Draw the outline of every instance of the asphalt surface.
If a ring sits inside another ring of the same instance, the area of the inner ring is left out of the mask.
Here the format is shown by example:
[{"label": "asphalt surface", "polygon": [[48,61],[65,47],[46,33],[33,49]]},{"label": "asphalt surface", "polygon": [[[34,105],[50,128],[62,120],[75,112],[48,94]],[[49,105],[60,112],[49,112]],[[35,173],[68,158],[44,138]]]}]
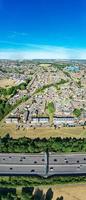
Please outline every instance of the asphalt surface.
[{"label": "asphalt surface", "polygon": [[86,154],[76,153],[66,154],[60,153],[62,154],[53,153],[45,154],[47,153],[33,154],[2,154],[4,153],[0,154],[0,175],[37,175],[41,176],[46,177],[54,175],[60,175],[83,174],[81,175],[86,174]]},{"label": "asphalt surface", "polygon": [[78,163],[82,164],[86,164],[86,154],[82,154],[74,153],[66,154],[60,153],[62,154],[53,153],[49,153],[49,164],[53,164],[55,165],[59,164],[57,165],[61,164],[59,165],[63,164],[61,165],[72,164],[80,164]]},{"label": "asphalt surface", "polygon": [[42,153],[40,154],[0,154],[0,175],[34,175],[45,176],[46,172],[46,168],[47,160],[46,153]]}]

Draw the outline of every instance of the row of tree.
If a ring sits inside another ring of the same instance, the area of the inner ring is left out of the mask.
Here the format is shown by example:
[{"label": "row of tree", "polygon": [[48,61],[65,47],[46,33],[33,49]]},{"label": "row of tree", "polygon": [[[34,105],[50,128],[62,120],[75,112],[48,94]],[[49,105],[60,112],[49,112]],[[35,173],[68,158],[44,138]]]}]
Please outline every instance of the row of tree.
[{"label": "row of tree", "polygon": [[9,176],[4,177],[6,176],[1,177],[0,175],[0,186],[9,187],[9,188],[12,187],[16,187],[18,186],[23,187],[21,186],[29,187],[27,186],[32,187],[36,186],[36,187],[40,185],[47,186],[45,185],[49,186],[48,185],[50,186],[58,184],[78,183],[86,183],[86,176],[54,176],[47,178],[45,178],[37,176],[14,176],[8,177]]},{"label": "row of tree", "polygon": [[27,96],[23,97],[22,98],[22,99],[17,101],[15,104],[16,105],[10,105],[10,103],[8,101],[9,98],[15,96],[13,95],[17,94],[18,90],[23,90],[27,89],[28,83],[29,83],[31,79],[27,79],[26,81],[16,86],[14,86],[7,88],[0,88],[0,120],[1,120],[13,109],[20,103],[27,100],[28,98]]},{"label": "row of tree", "polygon": [[59,138],[61,137],[53,138],[48,138],[50,139],[42,138],[44,139],[37,138],[33,139],[24,137],[22,138],[14,139],[8,134],[1,138],[0,139],[0,152],[13,153],[13,152],[17,153],[33,153],[47,151],[47,149],[52,152],[86,152],[86,138],[79,139],[73,138]]},{"label": "row of tree", "polygon": [[[16,193],[16,189],[14,188],[0,188],[0,200],[52,200],[53,198],[53,192],[51,188],[46,191],[48,192],[44,193],[43,190],[38,189],[34,190],[34,187],[25,187],[21,189],[23,190],[22,191],[20,195],[17,195]],[[58,196],[56,200],[63,200],[63,196],[59,197]]]},{"label": "row of tree", "polygon": [[9,111],[10,113],[11,107],[11,105],[6,101],[8,100],[0,100],[0,120],[6,115],[7,115]]},{"label": "row of tree", "polygon": [[1,100],[0,98],[0,120],[1,120],[11,111],[21,103],[27,100],[28,98],[28,96],[25,96],[21,98],[22,99],[17,100],[15,104],[13,105],[12,105],[6,100]]},{"label": "row of tree", "polygon": [[6,88],[0,88],[0,96],[4,95],[2,96],[5,96],[3,97],[11,95],[14,96],[17,92],[18,89],[21,90],[27,89],[26,88],[28,84],[28,80],[27,82],[24,82],[16,86],[14,86]]}]

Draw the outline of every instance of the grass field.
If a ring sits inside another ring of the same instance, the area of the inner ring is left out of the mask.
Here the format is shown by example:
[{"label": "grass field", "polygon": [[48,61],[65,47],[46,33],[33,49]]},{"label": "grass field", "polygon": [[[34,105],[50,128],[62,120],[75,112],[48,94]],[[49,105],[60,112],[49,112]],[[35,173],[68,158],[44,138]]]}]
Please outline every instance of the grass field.
[{"label": "grass field", "polygon": [[56,129],[56,130],[53,128],[37,128],[35,129],[31,128],[27,128],[23,130],[23,128],[21,128],[18,130],[16,130],[16,126],[14,125],[9,125],[2,123],[1,122],[0,129],[0,136],[4,136],[6,133],[10,133],[10,134],[13,138],[17,138],[25,136],[26,137],[32,138],[36,138],[38,137],[42,138],[47,137],[45,138],[54,137],[72,137],[81,138],[85,137],[86,139],[86,129],[83,129],[83,127],[79,127],[67,128],[66,127],[64,128]]},{"label": "grass field", "polygon": [[[64,200],[86,200],[86,185],[82,184],[83,185],[72,184],[74,185],[58,185],[50,187],[51,189],[52,187],[53,195],[53,199],[51,200],[56,200],[57,197],[63,196],[64,198]],[[40,187],[41,190],[42,188],[45,194],[46,192],[46,191],[50,188],[45,186],[44,187]]]},{"label": "grass field", "polygon": [[15,81],[11,79],[3,79],[1,80],[0,81],[0,87],[5,88],[6,87],[10,87],[15,85]]},{"label": "grass field", "polygon": [[41,67],[47,67],[51,66],[51,64],[45,63],[41,64],[38,65]]},{"label": "grass field", "polygon": [[[38,188],[43,191],[43,195],[44,193],[45,195],[48,190],[49,189],[51,188],[53,193],[53,197],[52,200],[56,200],[58,196],[59,197],[63,196],[64,200],[86,200],[86,184],[79,184],[81,185],[77,184],[79,185],[75,184],[70,184],[65,185],[55,185],[51,187],[52,186],[42,186],[34,187],[34,191],[38,189]],[[21,191],[22,189],[21,187],[17,187],[17,194],[20,195],[21,195]]]}]

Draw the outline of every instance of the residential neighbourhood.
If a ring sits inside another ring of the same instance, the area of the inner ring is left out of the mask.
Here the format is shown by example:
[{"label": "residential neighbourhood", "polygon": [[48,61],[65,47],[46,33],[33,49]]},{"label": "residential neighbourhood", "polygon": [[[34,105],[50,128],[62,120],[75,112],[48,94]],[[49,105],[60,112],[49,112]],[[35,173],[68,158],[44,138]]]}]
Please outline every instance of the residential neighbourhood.
[{"label": "residential neighbourhood", "polygon": [[[57,128],[63,126],[69,127],[78,126],[86,126],[86,64],[80,62],[75,63],[63,61],[58,62],[54,61],[50,63],[46,63],[31,61],[21,61],[23,62],[15,61],[0,61],[0,81],[8,79],[8,85],[5,85],[4,88],[10,88],[9,80],[15,80],[15,87],[17,87],[16,93],[5,97],[7,99],[7,103],[13,107],[9,113],[7,113],[7,116],[4,116],[4,123],[9,124],[16,124],[17,127],[22,127],[27,128],[34,127],[32,128],[41,127],[52,127]],[[5,95],[0,95],[1,100]],[[30,80],[26,83],[26,80]],[[21,86],[25,83],[26,85]]]}]

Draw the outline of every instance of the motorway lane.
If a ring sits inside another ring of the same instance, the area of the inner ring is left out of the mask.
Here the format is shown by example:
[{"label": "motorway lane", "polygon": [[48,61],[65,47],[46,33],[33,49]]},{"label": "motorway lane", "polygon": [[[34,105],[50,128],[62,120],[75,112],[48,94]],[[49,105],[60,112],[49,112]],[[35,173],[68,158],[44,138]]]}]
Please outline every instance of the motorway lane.
[{"label": "motorway lane", "polygon": [[46,154],[47,153],[33,154],[23,154],[17,153],[11,154],[13,153],[3,154],[5,153],[1,154],[0,152],[0,175],[9,175],[7,174],[12,175],[33,175],[37,174],[35,175],[45,176],[46,172],[47,159]]},{"label": "motorway lane", "polygon": [[49,153],[49,164],[55,165],[64,164],[62,165],[73,164],[86,164],[86,154],[79,154],[75,153],[65,154],[60,153],[62,154],[53,153]]},{"label": "motorway lane", "polygon": [[45,153],[41,153],[27,154],[22,154],[18,153],[10,154],[12,153],[6,154],[2,154],[4,153],[0,154],[0,175],[38,175],[46,177],[54,175],[58,175],[81,174],[86,174],[86,154],[84,153],[72,153],[68,154],[58,153],[60,154],[54,153],[48,153],[50,154]]},{"label": "motorway lane", "polygon": [[36,166],[32,165],[12,165],[14,164],[10,165],[11,164],[7,165],[3,164],[1,165],[0,166],[0,175],[4,175],[2,174],[7,175],[5,174],[14,175],[33,175],[37,174],[35,175],[45,176],[46,172],[46,169],[44,165],[34,165]]},{"label": "motorway lane", "polygon": [[17,154],[0,154],[0,164],[12,164],[27,165],[36,165],[34,164],[41,165],[45,165],[47,161],[46,159],[46,155],[45,153],[35,154],[21,154],[15,153]]},{"label": "motorway lane", "polygon": [[50,165],[49,167],[48,176],[57,175],[63,175],[78,174],[86,174],[86,164],[81,164],[83,165],[79,164],[81,165],[77,164],[73,165],[74,164],[70,165]]}]

